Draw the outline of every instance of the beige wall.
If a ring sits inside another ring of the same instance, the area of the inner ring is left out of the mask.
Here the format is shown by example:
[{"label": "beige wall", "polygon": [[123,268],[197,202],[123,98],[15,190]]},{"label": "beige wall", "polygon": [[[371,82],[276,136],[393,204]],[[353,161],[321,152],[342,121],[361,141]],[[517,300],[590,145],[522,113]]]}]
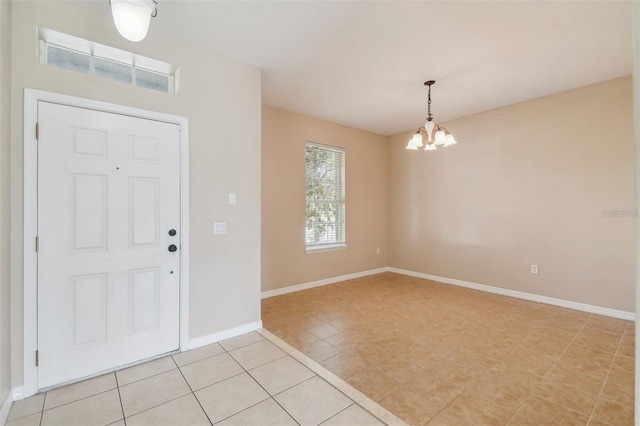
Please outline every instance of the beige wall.
[{"label": "beige wall", "polygon": [[[432,152],[404,150],[410,132],[390,137],[388,147],[389,175],[389,266],[456,279],[627,311],[634,311],[634,218],[608,218],[603,216],[603,209],[634,209],[634,157],[631,77],[625,77],[444,123],[458,140],[459,145]],[[530,274],[530,264],[539,264],[539,275]]]},{"label": "beige wall", "polygon": [[[640,209],[640,118],[638,114],[640,111],[640,2],[632,2],[632,31],[633,71],[634,123],[635,135],[635,156],[636,208]],[[636,323],[640,321],[640,216],[636,220],[635,288],[636,292],[635,304],[636,302]],[[640,424],[640,398],[635,397],[635,424]],[[635,369],[635,395],[640,395],[640,369]],[[640,345],[636,345],[636,355],[635,357],[636,365],[640,365]],[[640,327],[636,327],[636,340],[640,339]]]},{"label": "beige wall", "polygon": [[[386,266],[386,188],[387,176],[386,153],[386,138],[379,135],[263,105],[262,117],[262,292],[289,286],[382,267]],[[346,164],[346,228],[347,250],[310,254],[305,254],[305,141],[341,147],[345,148]],[[381,249],[381,255],[376,254],[377,247]]]},{"label": "beige wall", "polygon": [[[13,113],[11,172],[12,201],[12,276],[13,386],[19,386],[22,381],[22,198],[23,88],[31,88],[60,93],[188,117],[190,121],[190,323],[189,336],[195,338],[260,319],[260,74],[257,68],[241,64],[221,56],[161,37],[154,29],[152,21],[149,37],[141,43],[130,43],[117,35],[110,16],[67,2],[22,1],[13,3],[12,109]],[[178,65],[181,71],[180,93],[175,96],[45,65],[38,63],[36,26],[46,27]],[[227,221],[227,235],[213,237],[213,221]],[[227,204],[228,192],[237,192],[238,202],[234,207]],[[158,9],[162,15],[162,1]]]},{"label": "beige wall", "polygon": [[7,398],[11,389],[10,376],[10,286],[9,258],[10,248],[10,178],[10,126],[11,122],[10,105],[10,67],[11,45],[11,3],[7,1],[0,1],[0,409]]}]

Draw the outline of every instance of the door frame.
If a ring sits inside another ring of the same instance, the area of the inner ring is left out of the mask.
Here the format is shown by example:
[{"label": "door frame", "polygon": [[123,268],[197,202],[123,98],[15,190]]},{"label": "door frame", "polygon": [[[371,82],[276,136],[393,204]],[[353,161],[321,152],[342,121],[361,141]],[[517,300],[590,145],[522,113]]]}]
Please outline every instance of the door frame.
[{"label": "door frame", "polygon": [[24,250],[23,270],[24,274],[23,311],[23,367],[24,377],[23,398],[38,393],[38,372],[35,362],[38,338],[38,317],[37,313],[38,299],[37,286],[38,258],[35,249],[35,240],[37,233],[38,205],[37,180],[38,176],[36,126],[38,119],[38,105],[40,101],[151,120],[174,124],[180,127],[179,137],[180,153],[180,206],[181,213],[180,287],[179,320],[179,342],[181,351],[188,350],[189,287],[189,118],[136,108],[38,90],[25,88],[24,94]]}]

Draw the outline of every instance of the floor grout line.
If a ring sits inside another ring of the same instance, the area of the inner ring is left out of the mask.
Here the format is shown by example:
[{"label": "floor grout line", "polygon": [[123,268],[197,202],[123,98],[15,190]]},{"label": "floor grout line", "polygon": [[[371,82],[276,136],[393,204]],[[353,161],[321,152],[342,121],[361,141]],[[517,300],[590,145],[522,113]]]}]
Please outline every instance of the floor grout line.
[{"label": "floor grout line", "polygon": [[191,394],[194,398],[198,404],[200,408],[209,422],[210,425],[214,424],[213,423],[210,418],[208,414],[195,394],[195,393],[191,385],[186,378],[180,367],[172,356],[172,358],[177,367],[177,368],[191,392]]},{"label": "floor grout line", "polygon": [[[615,352],[610,364],[608,368],[602,385],[598,394],[590,415],[589,420],[593,419],[600,420],[596,418],[595,419],[594,415],[604,388],[606,385],[614,362],[617,354],[621,346],[624,335],[624,330],[619,339],[618,345]],[[626,331],[626,326],[625,329]]]},{"label": "floor grout line", "polygon": [[42,408],[40,412],[40,418],[39,425],[42,426],[42,422],[43,420],[46,403],[46,399],[48,394],[46,391],[43,399]]},{"label": "floor grout line", "polygon": [[126,426],[126,422],[127,423],[123,405],[122,398],[120,391],[120,386],[119,386],[117,374],[113,372],[115,383],[116,381],[116,387],[120,404],[122,415],[122,419],[125,425]]}]

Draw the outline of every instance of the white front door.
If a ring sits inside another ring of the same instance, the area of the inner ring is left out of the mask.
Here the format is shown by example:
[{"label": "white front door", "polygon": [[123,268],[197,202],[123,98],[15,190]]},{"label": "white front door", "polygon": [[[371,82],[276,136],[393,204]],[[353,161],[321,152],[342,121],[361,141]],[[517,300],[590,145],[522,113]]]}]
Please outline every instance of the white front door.
[{"label": "white front door", "polygon": [[180,174],[179,125],[39,101],[38,106],[39,137],[38,142],[38,350],[39,354],[38,385],[40,389],[82,378],[179,348],[180,224]]}]

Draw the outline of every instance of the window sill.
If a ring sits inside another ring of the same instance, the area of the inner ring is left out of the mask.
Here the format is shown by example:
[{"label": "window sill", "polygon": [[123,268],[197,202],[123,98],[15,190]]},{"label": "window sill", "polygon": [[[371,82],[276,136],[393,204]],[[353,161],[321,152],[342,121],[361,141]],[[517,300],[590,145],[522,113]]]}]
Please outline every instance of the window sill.
[{"label": "window sill", "polygon": [[313,254],[325,252],[344,250],[347,248],[347,244],[331,244],[329,245],[325,245],[306,247],[305,251],[307,255],[308,254]]}]

